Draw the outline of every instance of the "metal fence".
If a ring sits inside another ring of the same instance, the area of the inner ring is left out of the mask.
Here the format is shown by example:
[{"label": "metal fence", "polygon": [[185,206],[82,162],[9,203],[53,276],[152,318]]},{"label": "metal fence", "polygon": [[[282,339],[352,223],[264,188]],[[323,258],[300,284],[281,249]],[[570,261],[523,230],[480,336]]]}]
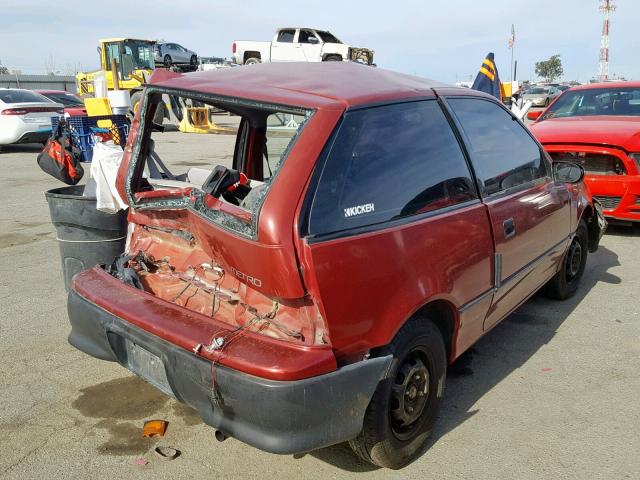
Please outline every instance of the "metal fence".
[{"label": "metal fence", "polygon": [[6,75],[0,75],[0,88],[19,88],[33,90],[65,90],[71,92],[75,92],[75,76],[39,75],[8,74]]}]

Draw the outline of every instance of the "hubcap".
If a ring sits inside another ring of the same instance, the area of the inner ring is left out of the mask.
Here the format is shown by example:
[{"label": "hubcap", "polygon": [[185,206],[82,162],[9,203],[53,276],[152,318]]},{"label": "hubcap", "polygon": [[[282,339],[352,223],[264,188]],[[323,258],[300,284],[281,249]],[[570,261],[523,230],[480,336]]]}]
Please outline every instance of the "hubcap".
[{"label": "hubcap", "polygon": [[402,439],[410,436],[415,427],[419,424],[419,420],[423,412],[429,396],[429,383],[430,377],[429,372],[425,364],[414,350],[405,360],[399,369],[392,390],[392,395],[390,409],[392,429],[398,438]]},{"label": "hubcap", "polygon": [[574,238],[569,249],[566,261],[566,277],[568,281],[572,280],[576,276],[580,269],[582,258],[582,247],[579,242],[577,238]]}]

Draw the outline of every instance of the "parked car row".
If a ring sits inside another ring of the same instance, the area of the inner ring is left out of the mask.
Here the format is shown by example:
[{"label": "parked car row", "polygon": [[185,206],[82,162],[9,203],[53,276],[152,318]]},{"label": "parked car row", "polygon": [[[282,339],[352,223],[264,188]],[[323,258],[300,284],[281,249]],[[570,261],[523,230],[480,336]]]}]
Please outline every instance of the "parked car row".
[{"label": "parked car row", "polygon": [[586,172],[585,181],[590,191],[602,204],[606,217],[627,222],[640,222],[640,83],[627,81],[584,85],[571,88],[558,97],[545,111],[530,112],[528,118],[535,120],[531,130],[554,160],[576,162],[583,166]]},{"label": "parked car row", "polygon": [[45,143],[51,133],[51,117],[57,115],[63,115],[65,106],[60,102],[55,102],[40,94],[29,90],[0,88],[0,149],[3,145],[27,143]]},{"label": "parked car row", "polygon": [[82,99],[69,92],[57,90],[44,90],[34,91],[23,89],[16,89],[0,88],[0,149],[3,145],[29,143],[45,143],[51,133],[51,117],[65,114],[71,116],[87,114]]}]

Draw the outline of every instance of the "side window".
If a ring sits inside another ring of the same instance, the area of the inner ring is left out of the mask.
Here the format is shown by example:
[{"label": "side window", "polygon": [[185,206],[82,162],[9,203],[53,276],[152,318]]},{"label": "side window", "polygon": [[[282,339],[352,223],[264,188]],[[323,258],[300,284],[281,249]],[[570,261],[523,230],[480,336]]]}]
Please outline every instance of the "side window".
[{"label": "side window", "polygon": [[295,30],[291,29],[292,30],[281,30],[278,34],[277,40],[278,42],[287,43],[292,43],[294,39],[295,34]]},{"label": "side window", "polygon": [[484,195],[489,195],[513,188],[547,176],[547,167],[538,145],[525,130],[511,115],[498,105],[491,101],[471,98],[451,98],[447,100],[458,120],[466,137],[471,157],[474,163],[477,175],[483,185]]},{"label": "side window", "polygon": [[435,100],[429,100],[370,108],[346,113],[328,153],[320,176],[310,212],[308,230],[311,235],[320,235],[379,223],[435,210],[477,198],[474,184],[459,145],[443,112]]},{"label": "side window", "polygon": [[312,43],[317,44],[318,42],[313,32],[306,30],[301,30],[300,29],[298,42],[308,44]]}]

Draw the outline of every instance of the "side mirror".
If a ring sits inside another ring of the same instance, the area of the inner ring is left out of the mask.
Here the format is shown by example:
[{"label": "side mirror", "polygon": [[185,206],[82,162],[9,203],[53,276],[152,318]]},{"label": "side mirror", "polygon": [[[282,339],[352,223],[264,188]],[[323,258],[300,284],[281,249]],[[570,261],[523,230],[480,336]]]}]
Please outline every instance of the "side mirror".
[{"label": "side mirror", "polygon": [[527,119],[532,120],[537,120],[541,115],[543,111],[541,110],[537,110],[535,111],[529,111],[527,114]]},{"label": "side mirror", "polygon": [[308,43],[313,44],[318,44],[319,42],[317,38],[312,36],[311,35],[308,39]]},{"label": "side mirror", "polygon": [[566,162],[558,162],[553,164],[554,179],[558,182],[564,183],[575,184],[581,182],[584,177],[585,172],[582,166],[574,163]]}]

